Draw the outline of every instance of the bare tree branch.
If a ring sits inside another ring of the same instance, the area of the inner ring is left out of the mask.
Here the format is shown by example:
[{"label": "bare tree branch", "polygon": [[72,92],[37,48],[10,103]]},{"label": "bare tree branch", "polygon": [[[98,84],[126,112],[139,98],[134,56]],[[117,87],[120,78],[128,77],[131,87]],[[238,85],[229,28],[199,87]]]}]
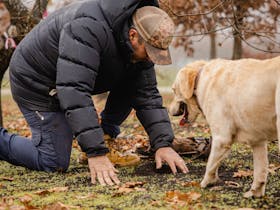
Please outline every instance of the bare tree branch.
[{"label": "bare tree branch", "polygon": [[[249,46],[254,49],[260,51],[270,53],[280,53],[280,51],[273,51],[264,49],[257,47],[254,45],[248,42],[242,35],[242,34],[239,29],[236,25],[237,24],[232,24],[232,26],[234,29],[236,33],[235,36],[239,36],[242,41]],[[232,10],[234,14],[235,18],[236,16],[236,14],[233,8],[233,6],[231,3],[232,6]],[[231,24],[230,21],[226,18],[228,20],[229,24]]]},{"label": "bare tree branch", "polygon": [[227,1],[229,0],[223,0],[219,3],[213,7],[213,8],[206,12],[202,13],[194,13],[192,14],[188,13],[182,14],[178,14],[170,8],[171,7],[162,0],[159,0],[159,2],[168,8],[169,11],[174,15],[178,17],[194,16],[198,16],[207,15],[213,12],[219,7]]},{"label": "bare tree branch", "polygon": [[228,26],[227,26],[220,28],[212,30],[204,31],[206,32],[197,33],[186,35],[178,35],[180,34],[176,35],[176,34],[171,37],[188,37],[199,36],[206,35],[220,31],[224,31],[223,30],[233,27],[230,25]]}]

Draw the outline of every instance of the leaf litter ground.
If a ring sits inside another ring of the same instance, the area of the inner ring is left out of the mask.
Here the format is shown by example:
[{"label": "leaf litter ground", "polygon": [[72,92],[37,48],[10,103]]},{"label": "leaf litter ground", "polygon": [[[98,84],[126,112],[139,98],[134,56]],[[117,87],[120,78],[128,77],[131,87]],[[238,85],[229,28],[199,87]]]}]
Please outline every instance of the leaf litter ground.
[{"label": "leaf litter ground", "polygon": [[[184,157],[190,172],[186,175],[181,173],[174,176],[166,164],[162,169],[156,170],[155,163],[152,158],[143,158],[138,165],[126,167],[119,167],[119,177],[122,182],[122,186],[107,187],[95,186],[91,184],[87,165],[81,164],[77,162],[80,152],[75,145],[72,152],[69,170],[65,173],[50,173],[33,171],[1,161],[0,188],[0,209],[133,209],[233,209],[280,209],[280,174],[279,170],[280,160],[277,142],[269,143],[269,158],[270,164],[266,195],[262,198],[257,198],[246,199],[241,196],[249,189],[252,181],[252,153],[248,146],[235,144],[231,153],[223,162],[219,171],[220,177],[222,181],[207,189],[200,189],[199,184],[205,171],[206,159],[196,158],[190,155]],[[121,128],[122,132],[120,140],[116,141],[115,147],[119,150],[126,151],[140,144],[147,146],[147,137],[143,129],[132,112]],[[9,131],[18,133],[25,136],[30,136],[29,128],[11,97],[4,97],[2,101],[3,107],[4,125]],[[178,125],[180,117],[171,117],[172,124],[176,137],[184,138],[196,136],[210,137],[210,133],[206,123],[202,118],[190,128],[183,128]],[[163,95],[164,103],[167,107],[171,100],[171,95]],[[100,111],[103,104],[100,102],[96,109]]]}]

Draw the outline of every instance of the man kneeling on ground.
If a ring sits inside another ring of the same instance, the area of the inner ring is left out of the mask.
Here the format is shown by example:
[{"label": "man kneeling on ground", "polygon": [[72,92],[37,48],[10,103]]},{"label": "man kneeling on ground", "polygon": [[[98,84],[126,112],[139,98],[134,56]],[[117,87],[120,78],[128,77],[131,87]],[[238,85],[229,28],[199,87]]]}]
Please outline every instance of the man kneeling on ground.
[{"label": "man kneeling on ground", "polygon": [[[81,149],[87,154],[92,183],[96,183],[96,179],[103,185],[112,185],[120,182],[117,176],[117,171],[106,155],[109,151],[104,142],[104,133],[115,138],[119,133],[119,126],[134,108],[138,118],[144,127],[150,139],[151,146],[155,154],[157,168],[161,168],[162,162],[167,162],[171,168],[173,173],[177,172],[176,166],[186,174],[188,170],[184,161],[171,147],[174,137],[167,111],[162,105],[162,98],[158,92],[154,64],[170,64],[171,60],[168,48],[174,28],[174,24],[169,16],[159,8],[157,0],[133,0],[129,1],[101,0],[94,0],[81,2],[69,5],[53,13],[35,27],[21,42],[15,51],[10,64],[10,82],[13,96],[31,129],[32,135],[32,140],[9,133],[3,128],[0,129],[0,158],[13,164],[24,166],[30,169],[48,171],[66,171],[69,165],[73,136],[77,137]],[[100,126],[91,95],[110,91],[104,110],[101,114],[102,122]]]}]

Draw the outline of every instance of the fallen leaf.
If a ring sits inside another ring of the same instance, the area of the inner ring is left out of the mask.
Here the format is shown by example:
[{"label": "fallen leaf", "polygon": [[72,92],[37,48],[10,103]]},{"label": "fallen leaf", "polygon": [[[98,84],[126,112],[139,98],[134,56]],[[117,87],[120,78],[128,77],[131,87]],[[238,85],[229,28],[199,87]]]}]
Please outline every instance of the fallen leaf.
[{"label": "fallen leaf", "polygon": [[154,200],[150,202],[150,205],[154,207],[160,207],[163,205],[159,202],[160,201]]},{"label": "fallen leaf", "polygon": [[234,177],[238,177],[238,178],[242,177],[246,177],[251,176],[253,175],[253,171],[249,170],[250,171],[238,170],[238,172],[234,172],[233,178]]},{"label": "fallen leaf", "polygon": [[39,190],[37,191],[33,194],[42,195],[40,196],[46,195],[50,193],[48,190]]},{"label": "fallen leaf", "polygon": [[230,187],[237,188],[241,187],[240,186],[240,184],[236,182],[230,181],[225,181],[225,184]]},{"label": "fallen leaf", "polygon": [[144,188],[140,188],[146,183],[144,182],[128,182],[126,183],[121,186],[117,186],[116,188],[118,189],[117,192],[114,193],[113,196],[119,196],[125,194],[127,194],[133,191],[146,191],[146,189]]},{"label": "fallen leaf", "polygon": [[233,209],[236,210],[256,210],[253,208],[236,208],[238,209]]},{"label": "fallen leaf", "polygon": [[115,195],[120,195],[129,193],[135,190],[132,188],[123,187],[119,187],[118,190]]},{"label": "fallen leaf", "polygon": [[78,199],[83,199],[96,198],[97,196],[93,194],[90,194],[86,195],[79,195],[75,197]]},{"label": "fallen leaf", "polygon": [[32,201],[32,199],[33,199],[31,195],[26,194],[26,195],[23,196],[18,199],[23,203],[26,204]]},{"label": "fallen leaf", "polygon": [[128,188],[132,188],[142,186],[146,183],[144,182],[139,181],[135,182],[127,182],[123,185]]},{"label": "fallen leaf", "polygon": [[36,191],[35,194],[40,195],[44,195],[55,192],[64,192],[68,191],[68,187],[54,187],[56,188],[42,190]]},{"label": "fallen leaf", "polygon": [[64,192],[68,191],[68,187],[55,187],[51,189],[49,189],[49,192]]},{"label": "fallen leaf", "polygon": [[270,164],[268,169],[269,170],[267,171],[273,175],[275,175],[277,170],[280,169],[280,165],[275,166],[275,164]]},{"label": "fallen leaf", "polygon": [[200,183],[199,182],[191,181],[189,182],[185,182],[181,184],[182,186],[187,187],[200,187]]},{"label": "fallen leaf", "polygon": [[0,180],[9,181],[13,181],[14,179],[15,178],[7,177],[0,177]]},{"label": "fallen leaf", "polygon": [[14,198],[12,197],[2,197],[2,202],[0,204],[0,209],[3,210],[9,209],[10,210],[26,210],[25,206],[14,205]]},{"label": "fallen leaf", "polygon": [[64,204],[60,202],[56,202],[58,203],[55,203],[51,205],[49,205],[42,209],[45,210],[69,210],[74,208],[75,209],[81,209],[81,207],[77,206],[69,206]]},{"label": "fallen leaf", "polygon": [[165,200],[170,203],[179,205],[181,206],[192,203],[194,201],[195,201],[201,197],[201,194],[196,192],[193,192],[183,193],[179,191],[169,191],[167,192],[166,193]]}]

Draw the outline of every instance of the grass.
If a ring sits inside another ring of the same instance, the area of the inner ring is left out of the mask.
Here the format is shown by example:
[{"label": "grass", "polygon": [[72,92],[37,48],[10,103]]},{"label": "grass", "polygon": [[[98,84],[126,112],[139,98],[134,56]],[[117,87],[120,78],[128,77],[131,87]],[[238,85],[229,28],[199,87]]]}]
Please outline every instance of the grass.
[{"label": "grass", "polygon": [[[278,187],[280,186],[280,175],[279,170],[274,174],[269,174],[266,190],[266,195],[262,198],[256,198],[246,199],[242,197],[243,193],[249,190],[252,180],[252,176],[246,176],[238,178],[232,175],[239,170],[249,171],[253,169],[252,162],[252,154],[249,147],[237,144],[233,146],[232,151],[229,157],[223,161],[219,171],[222,181],[212,187],[205,189],[201,189],[198,185],[205,171],[206,160],[202,159],[195,159],[191,156],[185,156],[184,158],[189,168],[190,172],[186,175],[180,173],[175,176],[170,173],[170,170],[165,164],[161,170],[156,170],[154,161],[151,159],[142,159],[140,164],[135,166],[118,168],[120,172],[119,177],[122,183],[131,182],[142,182],[142,186],[132,188],[132,191],[128,193],[120,193],[120,187],[102,187],[98,185],[91,185],[87,165],[80,164],[76,161],[80,152],[75,148],[72,150],[71,161],[69,169],[66,173],[50,173],[34,171],[18,166],[14,166],[1,160],[0,169],[0,194],[2,201],[0,199],[0,208],[4,206],[7,210],[15,206],[25,209],[55,209],[54,205],[62,205],[57,209],[112,209],[116,210],[131,209],[139,210],[168,209],[234,209],[243,208],[266,209],[280,209],[280,195]],[[2,98],[4,114],[4,126],[9,128],[10,131],[22,134],[26,134],[26,129],[22,123],[22,117],[11,97],[7,96]],[[202,118],[195,127],[188,130],[178,126],[179,117],[171,117],[172,124],[176,135],[182,137],[202,135],[206,136],[210,135],[205,122]],[[136,119],[134,114],[132,113],[122,126],[123,135],[133,134],[145,135],[139,123]],[[269,156],[270,164],[279,165],[278,147],[276,142],[270,142],[269,147],[270,154]],[[180,199],[176,196],[171,199],[167,196],[169,191],[174,191],[182,193],[184,199]],[[188,193],[196,193],[200,195],[199,198],[192,200],[185,198]],[[170,95],[164,95],[164,104],[168,105],[171,99]],[[18,128],[15,124],[20,124]],[[67,205],[63,208],[62,204]],[[45,193],[40,194],[40,191]]]}]

